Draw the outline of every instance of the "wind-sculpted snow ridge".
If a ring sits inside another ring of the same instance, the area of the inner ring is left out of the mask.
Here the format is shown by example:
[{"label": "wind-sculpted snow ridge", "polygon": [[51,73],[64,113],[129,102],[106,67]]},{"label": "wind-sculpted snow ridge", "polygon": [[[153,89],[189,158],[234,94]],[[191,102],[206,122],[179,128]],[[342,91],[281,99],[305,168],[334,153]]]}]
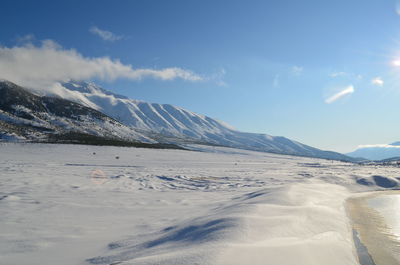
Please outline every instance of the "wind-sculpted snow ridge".
[{"label": "wind-sculpted snow ridge", "polygon": [[347,198],[358,192],[394,189],[399,188],[398,167],[378,165],[359,165],[350,163],[217,147],[202,147],[202,152],[74,145],[24,144],[2,143],[0,147],[0,187],[0,254],[2,263],[9,265],[60,265],[117,264],[124,265],[187,264],[214,265],[237,264],[275,264],[290,265],[339,264],[358,265],[350,223],[345,211],[344,204]]},{"label": "wind-sculpted snow ridge", "polygon": [[158,134],[158,140],[163,141],[171,141],[175,143],[194,142],[199,142],[251,150],[323,158],[350,161],[354,159],[338,153],[320,150],[289,139],[284,137],[279,137],[263,134],[241,132],[222,122],[215,119],[186,110],[182,108],[167,104],[150,103],[142,101],[130,99],[120,95],[115,94],[97,86],[93,83],[79,82],[70,81],[72,82],[62,84],[66,90],[51,93],[61,96],[96,109],[117,120],[127,125],[137,129]]},{"label": "wind-sculpted snow ridge", "polygon": [[123,175],[111,176],[102,184],[106,186],[113,187],[118,187],[118,189],[131,190],[148,190],[165,191],[178,190],[191,191],[189,190],[211,192],[218,191],[225,191],[244,188],[242,187],[263,187],[266,182],[260,179],[256,179],[247,177],[214,177],[210,176],[206,177],[200,176],[191,176],[173,175],[167,176],[153,175],[137,176],[126,174],[121,174]]},{"label": "wind-sculpted snow ridge", "polygon": [[[108,245],[110,255],[95,257],[87,260],[92,264],[187,264],[308,264],[338,264],[338,261],[347,261],[342,264],[359,264],[353,254],[353,244],[347,224],[346,214],[342,206],[347,194],[345,188],[327,184],[304,184],[281,188],[263,189],[236,197],[222,206],[212,210],[208,215],[186,221],[171,227],[166,227],[157,233],[140,235],[126,240],[113,242]],[[329,195],[322,190],[330,190]]]}]

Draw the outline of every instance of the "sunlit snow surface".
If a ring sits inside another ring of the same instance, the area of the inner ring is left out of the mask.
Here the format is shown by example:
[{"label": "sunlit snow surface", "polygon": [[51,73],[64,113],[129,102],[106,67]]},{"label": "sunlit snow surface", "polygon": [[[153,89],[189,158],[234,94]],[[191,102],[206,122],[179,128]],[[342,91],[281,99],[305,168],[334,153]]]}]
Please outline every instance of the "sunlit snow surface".
[{"label": "sunlit snow surface", "polygon": [[395,176],[397,169],[388,167],[362,166],[333,161],[261,153],[226,148],[192,147],[201,151],[155,150],[149,149],[66,145],[13,144],[0,144],[0,263],[10,265],[31,264],[40,265],[109,264],[340,264],[358,264],[354,249],[350,224],[344,209],[344,201],[352,192],[381,189],[373,184],[366,185],[361,179],[368,180],[372,175]]}]

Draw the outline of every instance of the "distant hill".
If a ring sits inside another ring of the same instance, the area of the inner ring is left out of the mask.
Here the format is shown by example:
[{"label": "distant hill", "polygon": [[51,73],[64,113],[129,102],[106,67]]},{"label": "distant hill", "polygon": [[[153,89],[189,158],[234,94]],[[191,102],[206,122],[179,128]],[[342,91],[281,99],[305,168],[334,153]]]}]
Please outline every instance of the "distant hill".
[{"label": "distant hill", "polygon": [[377,145],[363,146],[352,152],[346,154],[349,156],[354,157],[362,157],[371,160],[381,160],[393,158],[398,157],[400,157],[400,142],[396,142],[391,144],[385,145]]}]

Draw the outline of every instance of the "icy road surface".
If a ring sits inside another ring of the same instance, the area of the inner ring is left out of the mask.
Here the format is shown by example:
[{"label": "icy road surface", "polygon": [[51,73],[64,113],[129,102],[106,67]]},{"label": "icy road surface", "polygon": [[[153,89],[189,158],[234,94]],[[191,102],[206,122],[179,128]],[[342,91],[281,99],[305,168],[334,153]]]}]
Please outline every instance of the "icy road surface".
[{"label": "icy road surface", "polygon": [[254,152],[225,148],[199,147],[204,152],[72,145],[20,144],[0,144],[0,264],[15,265],[136,264],[286,264],[301,265],[358,264],[350,223],[345,211],[344,202],[353,192],[384,189],[372,176],[389,177],[393,184],[398,186],[397,168],[388,167],[362,166],[341,162]]}]

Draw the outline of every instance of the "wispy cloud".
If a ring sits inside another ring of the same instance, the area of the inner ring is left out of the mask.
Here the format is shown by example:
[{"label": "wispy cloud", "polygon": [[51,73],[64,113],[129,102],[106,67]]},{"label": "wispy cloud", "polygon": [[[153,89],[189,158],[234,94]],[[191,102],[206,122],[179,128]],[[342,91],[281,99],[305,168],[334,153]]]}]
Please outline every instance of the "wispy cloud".
[{"label": "wispy cloud", "polygon": [[88,30],[93,34],[98,36],[101,38],[106,41],[111,41],[111,42],[123,39],[123,36],[119,35],[117,35],[109,31],[101,29],[95,26],[93,26]]},{"label": "wispy cloud", "polygon": [[276,74],[273,80],[272,84],[274,88],[280,87],[279,86],[280,82],[279,81],[280,77],[279,74]]},{"label": "wispy cloud", "polygon": [[303,67],[297,66],[293,66],[291,69],[292,74],[293,74],[297,76],[301,75],[304,69]]},{"label": "wispy cloud", "polygon": [[228,85],[224,80],[224,79],[226,72],[225,68],[220,68],[218,71],[211,75],[207,78],[204,79],[207,79],[209,81],[215,82],[216,85],[222,87],[228,87]]},{"label": "wispy cloud", "polygon": [[18,36],[16,39],[17,42],[21,44],[23,44],[31,42],[35,40],[35,36],[32,34],[26,34],[28,35]]},{"label": "wispy cloud", "polygon": [[396,4],[395,9],[397,14],[400,15],[400,1],[398,0],[396,2]]},{"label": "wispy cloud", "polygon": [[345,72],[332,72],[329,76],[333,78],[344,76],[349,75]]},{"label": "wispy cloud", "polygon": [[360,145],[356,148],[358,149],[365,148],[381,148],[400,149],[400,146],[393,145],[387,144],[372,144],[368,145]]},{"label": "wispy cloud", "polygon": [[379,86],[383,86],[384,84],[384,82],[382,78],[380,77],[375,77],[375,78],[371,80],[371,83],[374,85]]},{"label": "wispy cloud", "polygon": [[71,79],[78,80],[89,80],[95,78],[112,81],[116,79],[123,78],[134,80],[140,80],[144,78],[151,78],[163,80],[169,80],[180,79],[193,82],[205,80],[203,77],[191,71],[177,67],[166,68],[162,69],[134,68],[130,65],[121,63],[118,59],[112,59],[108,57],[85,57],[73,49],[65,49],[55,42],[47,39],[37,46],[30,43],[22,46],[6,47],[0,46],[0,77],[17,83],[21,85],[36,88],[43,86],[48,86],[61,81],[67,81]]},{"label": "wispy cloud", "polygon": [[325,100],[325,103],[330,104],[345,96],[346,95],[354,93],[354,89],[353,85],[349,85],[349,86],[343,89],[330,97]]},{"label": "wispy cloud", "polygon": [[336,72],[331,72],[329,75],[329,77],[334,78],[343,79],[347,79],[351,80],[358,81],[363,79],[363,75],[359,74],[352,73],[348,72],[340,71],[334,71]]}]

